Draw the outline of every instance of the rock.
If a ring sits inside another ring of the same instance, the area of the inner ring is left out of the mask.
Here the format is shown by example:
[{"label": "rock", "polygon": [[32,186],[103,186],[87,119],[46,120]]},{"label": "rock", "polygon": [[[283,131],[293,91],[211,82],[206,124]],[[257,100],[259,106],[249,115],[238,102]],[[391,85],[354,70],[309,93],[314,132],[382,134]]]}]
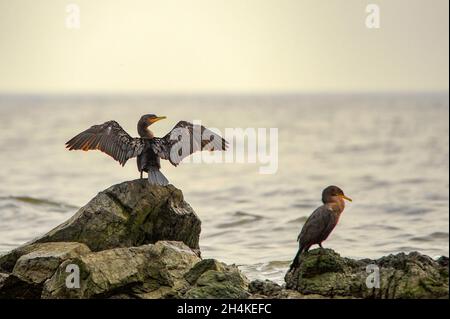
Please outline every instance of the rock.
[{"label": "rock", "polygon": [[213,259],[206,259],[199,262],[185,275],[185,279],[191,284],[195,284],[195,283],[202,274],[209,270],[220,271],[218,272],[225,270],[225,265]]},{"label": "rock", "polygon": [[[201,260],[199,250],[200,221],[190,206],[184,201],[181,191],[170,185],[165,187],[149,185],[146,180],[136,180],[115,185],[100,193],[70,219],[41,237],[23,245],[0,257],[0,298],[91,298],[132,299],[180,298],[193,299],[204,298],[241,299],[246,298],[305,299],[328,298],[448,298],[449,261],[447,256],[434,260],[427,256],[416,253],[391,255],[375,260],[354,260],[342,257],[331,249],[317,249],[303,254],[298,267],[288,272],[285,277],[286,285],[282,286],[270,281],[249,281],[235,265],[227,265],[213,259]],[[378,267],[380,287],[367,288],[366,282],[368,278],[377,277],[371,271]]]},{"label": "rock", "polygon": [[35,284],[40,284],[51,277],[62,261],[82,255],[86,254],[90,252],[89,248],[85,245],[80,243],[69,243],[62,242],[58,243],[52,243],[36,244],[31,252],[21,256],[17,261],[13,269],[12,274],[24,281]]},{"label": "rock", "polygon": [[46,280],[52,276],[55,271],[64,260],[85,254],[90,253],[89,249],[86,245],[79,243],[70,243],[60,242],[58,243],[51,243],[33,244],[15,251],[15,256],[17,260],[10,274],[3,276],[3,280],[0,279],[0,296],[4,297],[8,296],[18,298],[39,298],[42,290],[43,284]]},{"label": "rock", "polygon": [[[332,250],[313,250],[303,255],[299,267],[286,273],[286,285],[282,286],[267,280],[256,280],[249,283],[247,279],[235,265],[227,265],[213,259],[201,260],[195,251],[181,242],[160,241],[155,244],[108,249],[98,252],[91,252],[86,245],[79,243],[67,242],[44,243],[34,244],[15,250],[16,261],[11,272],[0,272],[0,298],[109,298],[120,299],[139,298],[143,299],[172,298],[201,299],[205,298],[240,299],[245,298],[304,299],[341,298],[448,298],[448,258],[442,257],[435,261],[428,257],[417,253],[391,255],[375,260],[354,260],[341,257]],[[367,265],[376,265],[380,271],[380,288],[367,289],[366,280],[368,275],[366,271]],[[79,275],[79,281],[74,281],[71,272],[76,268]]]},{"label": "rock", "polygon": [[[92,253],[67,260],[61,264],[51,279],[46,282],[42,294],[42,298],[161,298],[168,295],[176,297],[179,291],[188,285],[183,275],[200,260],[196,253],[184,244],[180,242],[173,242],[161,241],[157,243],[135,247],[111,249]],[[66,281],[68,274],[66,270],[68,265],[77,265],[80,272],[79,288],[67,288]]]},{"label": "rock", "polygon": [[[383,257],[377,260],[364,259],[359,261],[341,257],[331,249],[316,249],[302,255],[298,267],[288,272],[285,277],[286,288],[295,290],[305,295],[315,294],[328,297],[378,298],[448,298],[448,269],[444,258],[436,261],[427,256],[414,252],[407,255],[403,253]],[[378,267],[380,287],[367,288],[366,280],[374,277],[373,268],[370,267]]]},{"label": "rock", "polygon": [[184,293],[183,297],[189,299],[207,299],[211,298],[218,299],[240,299],[247,298],[251,295],[248,292],[248,280],[235,265],[227,265],[212,259],[206,259],[196,264],[184,277],[192,286]]},{"label": "rock", "polygon": [[23,281],[22,281],[12,274],[0,273],[0,299],[10,299],[14,298],[25,299],[34,299],[39,298],[40,294],[40,287],[36,285],[29,284]]},{"label": "rock", "polygon": [[449,263],[449,258],[445,256],[441,256],[437,261],[442,267],[447,267],[448,269]]},{"label": "rock", "polygon": [[[8,298],[180,298],[187,294],[194,298],[210,291],[212,295],[225,298],[241,297],[249,295],[246,291],[247,280],[236,267],[209,260],[202,262],[199,256],[199,239],[201,223],[191,207],[184,200],[181,191],[171,185],[164,187],[151,185],[145,180],[136,180],[115,185],[101,192],[71,218],[41,237],[23,245],[0,257],[0,297]],[[79,271],[79,288],[69,286],[78,283],[69,271]],[[189,276],[183,276],[190,271]]]},{"label": "rock", "polygon": [[269,280],[261,281],[263,280],[255,280],[249,283],[249,291],[252,295],[252,298],[258,299],[261,298],[265,299],[266,298],[273,298],[278,299],[279,296],[283,289],[280,285]]},{"label": "rock", "polygon": [[252,299],[323,299],[327,297],[315,294],[310,294],[306,295],[299,292],[295,290],[287,289],[269,280],[255,280],[249,283],[249,291],[252,295],[251,296]]},{"label": "rock", "polygon": [[[150,185],[145,178],[114,185],[96,195],[88,204],[83,207],[71,218],[41,237],[19,248],[19,250],[26,250],[30,244],[49,242],[77,242],[86,244],[93,251],[99,251],[112,248],[137,246],[154,243],[160,240],[182,241],[188,246],[194,249],[199,249],[199,239],[201,227],[201,222],[189,204],[184,201],[182,192],[171,185],[165,187]],[[0,270],[10,270],[17,259],[17,253],[14,251],[0,258]]]}]

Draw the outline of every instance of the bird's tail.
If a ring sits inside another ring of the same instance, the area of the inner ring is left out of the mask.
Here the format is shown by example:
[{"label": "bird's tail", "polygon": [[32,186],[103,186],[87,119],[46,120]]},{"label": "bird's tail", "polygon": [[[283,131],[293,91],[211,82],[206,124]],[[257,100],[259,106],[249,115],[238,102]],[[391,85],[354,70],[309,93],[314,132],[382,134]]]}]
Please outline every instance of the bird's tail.
[{"label": "bird's tail", "polygon": [[148,173],[148,180],[150,184],[155,185],[165,186],[169,184],[169,182],[166,177],[162,174],[158,168],[149,168]]},{"label": "bird's tail", "polygon": [[294,258],[293,262],[291,263],[289,271],[291,271],[293,269],[298,267],[299,265],[300,256],[304,249],[300,247],[295,257]]}]

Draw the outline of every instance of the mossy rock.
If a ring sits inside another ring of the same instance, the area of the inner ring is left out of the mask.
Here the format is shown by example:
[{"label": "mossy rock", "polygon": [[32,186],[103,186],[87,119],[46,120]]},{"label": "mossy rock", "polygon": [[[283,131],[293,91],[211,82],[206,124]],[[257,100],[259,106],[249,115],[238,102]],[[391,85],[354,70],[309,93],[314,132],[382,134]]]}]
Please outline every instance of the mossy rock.
[{"label": "mossy rock", "polygon": [[[3,282],[0,286],[0,297],[5,298],[40,298],[42,289],[45,281],[51,277],[63,261],[85,255],[91,252],[87,246],[81,243],[67,242],[56,242],[54,243],[47,243],[33,244],[20,249],[16,250],[14,255],[15,261],[10,274],[3,278]],[[14,258],[10,258],[11,263]]]},{"label": "mossy rock", "polygon": [[27,246],[37,243],[52,242],[73,242],[84,243],[93,251],[98,251],[121,247],[131,247],[155,243],[160,240],[180,241],[193,249],[199,249],[199,239],[201,228],[201,222],[189,204],[184,200],[182,192],[172,185],[164,186],[150,185],[146,179],[124,182],[110,187],[97,195],[68,220],[41,237],[26,244],[0,258],[0,270],[10,272],[17,259],[17,251],[27,250]]},{"label": "mossy rock", "polygon": [[[285,275],[286,288],[295,290],[303,294],[316,294],[329,297],[380,298],[400,299],[411,298],[448,298],[448,259],[442,258],[437,261],[429,257],[416,252],[408,254],[401,253],[396,255],[389,255],[376,260],[365,259],[361,260],[354,260],[342,257],[330,249],[315,249],[301,255],[299,266],[291,270]],[[378,267],[379,275],[379,287],[366,284],[372,271],[366,267],[370,265]]]},{"label": "mossy rock", "polygon": [[248,280],[235,265],[226,265],[215,260],[208,259],[210,260],[203,260],[196,264],[185,276],[185,277],[192,286],[184,293],[183,297],[189,299],[241,299],[248,298],[250,295],[248,291]]},{"label": "mossy rock", "polygon": [[[61,264],[51,279],[46,281],[42,294],[42,298],[127,298],[162,298],[169,295],[176,296],[179,290],[186,289],[187,283],[184,276],[200,259],[193,250],[180,242],[161,241],[153,245],[145,245],[137,247],[119,248],[95,252],[72,259],[67,260]],[[66,270],[68,265],[77,265],[80,273],[80,287],[76,288],[67,287],[66,282],[68,274]]]}]

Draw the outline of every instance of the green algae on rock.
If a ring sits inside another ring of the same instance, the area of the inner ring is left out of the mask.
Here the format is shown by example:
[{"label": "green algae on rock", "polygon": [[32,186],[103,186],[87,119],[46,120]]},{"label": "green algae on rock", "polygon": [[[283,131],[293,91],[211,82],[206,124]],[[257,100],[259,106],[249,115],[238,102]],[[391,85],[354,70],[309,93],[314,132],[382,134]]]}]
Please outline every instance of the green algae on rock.
[{"label": "green algae on rock", "polygon": [[235,265],[227,265],[212,259],[205,259],[196,264],[185,276],[186,280],[192,285],[185,293],[182,297],[190,299],[207,299],[211,298],[216,299],[243,299],[247,298],[251,295],[248,291],[248,280]]},{"label": "green algae on rock", "polygon": [[83,207],[70,219],[33,242],[37,243],[67,241],[84,243],[93,251],[98,251],[120,247],[129,247],[155,243],[159,240],[166,240],[181,241],[193,249],[199,249],[199,239],[201,227],[201,222],[189,204],[184,200],[182,192],[172,185],[164,186],[158,186],[150,185],[147,180],[138,179],[121,183],[110,187],[96,195],[88,204]]},{"label": "green algae on rock", "polygon": [[[331,249],[316,249],[304,254],[300,257],[300,263],[298,267],[291,270],[285,275],[286,288],[298,291],[303,294],[316,294],[329,297],[380,298],[396,299],[401,298],[448,298],[448,267],[443,265],[446,260],[436,261],[427,256],[414,252],[407,254],[402,253],[395,255],[391,255],[375,260],[366,259],[356,260],[342,257]],[[368,287],[366,282],[371,272],[370,267],[376,267],[379,272],[379,287]]]},{"label": "green algae on rock", "polygon": [[[169,294],[176,296],[179,290],[183,289],[187,284],[183,277],[186,272],[200,259],[195,252],[181,242],[160,241],[155,244],[144,245],[138,247],[118,248],[95,252],[63,262],[50,280],[45,283],[42,294],[42,298],[109,298],[113,297],[146,298],[160,298]],[[70,263],[78,266],[80,270],[80,289],[73,289],[66,287],[67,274],[65,270]]]},{"label": "green algae on rock", "polygon": [[[247,298],[249,294],[247,289],[248,281],[235,265],[229,266],[214,260],[201,260],[196,251],[188,247],[182,242],[160,241],[155,244],[151,244],[134,247],[115,248],[91,253],[84,244],[68,243],[64,242],[37,244],[34,251],[19,258],[12,273],[0,273],[0,298],[67,299],[118,298],[122,299],[197,298]],[[78,270],[79,287],[68,286],[67,281],[70,274],[67,270],[75,266]]]}]

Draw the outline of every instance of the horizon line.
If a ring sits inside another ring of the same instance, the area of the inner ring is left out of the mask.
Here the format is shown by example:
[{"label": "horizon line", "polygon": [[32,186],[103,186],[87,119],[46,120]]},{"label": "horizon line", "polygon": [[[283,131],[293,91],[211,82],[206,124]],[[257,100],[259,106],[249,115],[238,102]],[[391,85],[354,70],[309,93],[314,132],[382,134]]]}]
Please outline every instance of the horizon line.
[{"label": "horizon line", "polygon": [[54,98],[63,97],[134,97],[181,97],[196,96],[200,97],[227,96],[286,96],[331,95],[329,96],[338,95],[449,95],[449,89],[445,90],[347,90],[337,90],[335,91],[331,90],[321,91],[323,90],[305,91],[298,90],[294,91],[237,91],[193,91],[189,92],[185,91],[133,91],[135,92],[125,91],[116,92],[102,91],[56,92],[46,91],[42,92],[26,91],[19,92],[7,91],[0,91],[0,97],[56,97]]}]

